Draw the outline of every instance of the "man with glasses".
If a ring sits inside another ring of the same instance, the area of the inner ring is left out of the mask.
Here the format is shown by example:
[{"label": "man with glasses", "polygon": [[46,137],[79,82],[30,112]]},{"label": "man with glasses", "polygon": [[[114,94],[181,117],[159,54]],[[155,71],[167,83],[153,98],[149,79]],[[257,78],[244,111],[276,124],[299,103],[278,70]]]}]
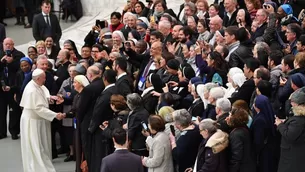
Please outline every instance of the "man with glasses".
[{"label": "man with glasses", "polygon": [[264,9],[259,9],[256,14],[255,20],[257,23],[257,28],[253,34],[251,38],[254,42],[256,38],[261,36],[263,35],[266,28],[267,28],[267,24],[268,12]]}]

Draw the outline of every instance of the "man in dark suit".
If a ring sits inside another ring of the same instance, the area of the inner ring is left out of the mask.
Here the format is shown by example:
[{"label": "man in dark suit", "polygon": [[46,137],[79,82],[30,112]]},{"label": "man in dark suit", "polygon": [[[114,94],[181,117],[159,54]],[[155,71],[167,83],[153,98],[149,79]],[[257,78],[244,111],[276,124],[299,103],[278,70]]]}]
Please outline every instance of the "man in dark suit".
[{"label": "man in dark suit", "polygon": [[252,33],[251,37],[252,41],[253,41],[257,40],[255,39],[263,35],[265,31],[265,30],[267,27],[267,21],[268,15],[267,11],[263,9],[259,9],[256,14],[256,18],[255,18],[258,23],[258,26],[255,32],[253,33]]},{"label": "man in dark suit", "polygon": [[61,37],[62,33],[61,28],[59,22],[57,18],[54,14],[50,14],[51,8],[51,4],[49,1],[45,0],[42,3],[41,10],[42,8],[42,13],[35,15],[33,21],[32,25],[33,29],[33,37],[34,37],[36,41],[43,40],[44,40],[49,36],[51,36],[53,39],[56,46],[59,46],[59,41]]},{"label": "man in dark suit", "polygon": [[143,168],[140,156],[134,154],[128,151],[127,146],[127,135],[125,130],[121,128],[118,128],[114,130],[112,135],[113,137],[112,139],[114,143],[116,149],[114,153],[104,158],[103,158],[100,172],[118,172],[122,171],[139,172],[143,172]]},{"label": "man in dark suit", "polygon": [[226,13],[224,16],[223,21],[223,26],[225,27],[238,25],[237,20],[236,22],[237,11],[238,13],[237,5],[238,5],[236,0],[225,0],[224,3],[224,5]]},{"label": "man in dark suit", "polygon": [[127,68],[127,62],[125,58],[120,57],[116,59],[113,64],[113,70],[115,70],[117,74],[117,78],[116,85],[119,94],[125,97],[129,94],[133,92],[133,84],[132,79],[128,76],[126,72]]},{"label": "man in dark suit", "polygon": [[113,111],[110,106],[110,99],[112,95],[117,93],[115,85],[116,79],[116,72],[112,70],[106,70],[103,75],[103,80],[105,88],[99,96],[95,104],[92,116],[88,130],[92,136],[91,139],[91,146],[90,144],[91,149],[90,154],[87,160],[89,172],[100,172],[101,162],[103,158],[113,152],[113,145],[112,141],[107,138],[103,135],[103,131],[98,127],[104,122],[113,119]]},{"label": "man in dark suit", "polygon": [[90,145],[91,139],[92,136],[88,130],[91,119],[93,112],[95,103],[98,97],[101,93],[104,90],[105,86],[102,80],[99,75],[100,75],[100,71],[98,67],[96,66],[92,66],[88,68],[86,75],[88,79],[88,80],[92,83],[83,89],[82,94],[80,102],[79,112],[78,114],[79,122],[81,125],[81,139],[84,152],[86,159],[88,160],[91,149]]}]

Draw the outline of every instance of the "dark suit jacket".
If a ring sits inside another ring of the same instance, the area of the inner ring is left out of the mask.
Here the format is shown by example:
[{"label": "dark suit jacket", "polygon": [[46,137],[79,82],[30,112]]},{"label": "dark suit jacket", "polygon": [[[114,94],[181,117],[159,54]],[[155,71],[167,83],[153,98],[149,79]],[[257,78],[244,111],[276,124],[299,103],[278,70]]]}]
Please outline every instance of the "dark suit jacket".
[{"label": "dark suit jacket", "polygon": [[236,20],[236,16],[237,16],[238,9],[236,9],[233,13],[230,19],[229,18],[225,13],[223,20],[223,25],[224,27],[233,26],[237,26],[238,24]]},{"label": "dark suit jacket", "polygon": [[[47,27],[48,27],[46,21],[45,23],[45,18],[42,13],[40,13],[34,16],[32,27],[33,29],[33,36],[37,42],[38,41],[41,40],[45,40],[46,37],[50,35],[45,35],[46,33],[45,34]],[[60,25],[58,20],[56,16],[52,14],[49,14],[50,23],[51,23],[52,32],[51,34],[52,37],[54,41],[57,45],[62,35],[62,33]]]},{"label": "dark suit jacket", "polygon": [[137,155],[132,153],[127,150],[117,150],[113,154],[106,156],[108,157],[103,158],[101,168],[101,172],[124,172],[122,171],[131,172],[143,172],[143,168],[140,156]]},{"label": "dark suit jacket", "polygon": [[99,130],[99,125],[100,125],[105,121],[109,120],[113,118],[113,112],[110,106],[110,101],[111,95],[115,94],[117,93],[116,88],[114,85],[102,91],[102,92],[96,101],[96,103],[95,103],[92,116],[88,130],[92,133],[94,133],[98,128]]},{"label": "dark suit jacket", "polygon": [[240,100],[242,100],[246,101],[248,105],[250,104],[250,100],[253,92],[255,89],[255,84],[253,78],[252,78],[248,80],[244,82],[244,83],[241,87],[237,89],[237,92],[234,92],[231,97],[230,100],[232,105],[235,101],[242,99]]},{"label": "dark suit jacket", "polygon": [[256,29],[256,30],[251,36],[252,41],[255,41],[256,39],[257,38],[263,35],[264,35],[265,30],[267,27],[267,23],[266,22],[261,26]]},{"label": "dark suit jacket", "polygon": [[129,94],[133,92],[133,84],[132,79],[127,75],[125,75],[121,77],[117,80],[115,85],[116,85],[118,93],[123,96],[125,97]]},{"label": "dark suit jacket", "polygon": [[204,109],[204,104],[200,98],[199,100],[195,101],[190,107],[188,110],[190,114],[194,117],[198,117],[197,116],[201,117],[203,115]]},{"label": "dark suit jacket", "polygon": [[[0,44],[2,45],[3,42],[6,37],[6,33],[5,26],[4,25],[0,23]],[[3,48],[3,46],[0,46],[0,50],[4,49]]]}]

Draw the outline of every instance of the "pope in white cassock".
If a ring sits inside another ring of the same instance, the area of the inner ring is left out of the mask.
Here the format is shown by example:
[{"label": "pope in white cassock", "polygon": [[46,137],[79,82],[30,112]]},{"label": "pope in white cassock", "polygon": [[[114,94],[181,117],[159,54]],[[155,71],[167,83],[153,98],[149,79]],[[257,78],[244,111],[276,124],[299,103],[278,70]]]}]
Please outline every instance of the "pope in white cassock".
[{"label": "pope in white cassock", "polygon": [[20,125],[21,133],[21,147],[23,166],[24,172],[54,172],[56,171],[52,163],[51,138],[51,121],[55,118],[60,120],[65,117],[63,114],[54,112],[49,109],[50,94],[46,87],[43,85],[46,79],[46,76],[44,71],[40,69],[35,69],[32,74],[32,79],[27,85],[24,90],[20,105],[23,109]]}]

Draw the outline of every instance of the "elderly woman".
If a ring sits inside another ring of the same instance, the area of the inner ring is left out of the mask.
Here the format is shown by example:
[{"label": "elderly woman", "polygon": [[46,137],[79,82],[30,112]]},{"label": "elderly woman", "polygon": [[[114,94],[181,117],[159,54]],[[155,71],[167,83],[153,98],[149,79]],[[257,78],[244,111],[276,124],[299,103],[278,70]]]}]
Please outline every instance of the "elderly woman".
[{"label": "elderly woman", "polygon": [[232,172],[256,172],[256,163],[254,151],[253,149],[251,135],[247,126],[246,125],[248,121],[248,112],[242,109],[239,109],[233,108],[229,116],[226,120],[227,120],[227,124],[232,128],[232,130],[229,135],[229,145],[230,149],[229,160],[230,160],[229,165],[229,171]]},{"label": "elderly woman", "polygon": [[198,0],[196,3],[197,13],[197,17],[200,19],[208,19],[209,17],[208,11],[209,7],[208,2],[205,0]]},{"label": "elderly woman", "polygon": [[[70,151],[69,155],[65,160],[65,162],[70,161],[74,159],[73,155],[74,156],[76,157],[76,171],[81,171],[80,167],[81,161],[82,150],[80,128],[81,127],[78,115],[80,104],[81,97],[83,96],[83,92],[82,92],[84,88],[85,87],[89,85],[89,82],[87,78],[83,75],[78,75],[74,77],[73,82],[74,89],[77,93],[74,97],[72,107],[69,112],[66,113],[66,118],[73,118],[73,120],[70,120],[74,126],[74,146],[73,144],[73,134],[70,133],[72,132],[66,132],[66,138],[69,139],[70,144]],[[59,102],[63,102],[64,100],[63,98],[59,96]],[[75,146],[75,154],[74,152],[74,148]]]},{"label": "elderly woman", "polygon": [[198,147],[200,144],[202,140],[202,138],[200,134],[198,126],[193,125],[192,122],[192,118],[188,111],[184,109],[180,109],[182,110],[177,110],[173,112],[173,116],[175,125],[181,132],[181,135],[177,141],[176,141],[174,136],[171,135],[170,138],[172,149],[172,153],[174,161],[178,167],[179,171],[179,172],[183,172],[188,168],[193,166],[195,162],[198,151]]},{"label": "elderly woman", "polygon": [[305,96],[304,87],[294,92],[291,96],[292,111],[294,115],[286,120],[282,120],[276,117],[275,123],[277,126],[277,128],[281,135],[281,154],[278,168],[278,172],[287,172],[285,171],[294,172],[299,172],[300,170],[305,168],[304,160],[305,158],[305,154],[303,153],[305,150],[305,105],[304,107],[305,101]]},{"label": "elderly woman", "polygon": [[46,54],[46,46],[44,41],[38,41],[35,45],[35,46],[37,50],[38,55],[41,55]]},{"label": "elderly woman", "polygon": [[227,87],[226,93],[224,97],[226,98],[230,98],[233,93],[234,93],[236,89],[233,85],[233,79],[232,79],[235,74],[239,73],[243,74],[243,72],[240,68],[236,67],[234,67],[230,69],[227,75],[228,81],[226,85]]},{"label": "elderly woman", "polygon": [[146,148],[145,141],[145,137],[142,135],[141,130],[142,132],[142,127],[141,122],[143,122],[147,123],[149,115],[149,114],[143,105],[142,98],[137,93],[134,93],[127,95],[127,104],[131,112],[128,117],[127,122],[127,124],[123,125],[123,128],[128,130],[129,147],[132,152],[140,156],[148,156],[148,152]]},{"label": "elderly woman", "polygon": [[192,104],[189,108],[188,110],[189,112],[193,117],[197,117],[197,116],[201,117],[204,111],[204,104],[199,95],[198,94],[196,87],[201,83],[197,84],[197,82],[192,80],[195,80],[193,79],[192,78],[189,84],[189,91],[191,94],[193,98],[193,100]]},{"label": "elderly woman", "polygon": [[[149,132],[145,130],[144,129],[142,133],[147,137],[146,142],[147,145],[149,150],[149,156],[142,159],[142,162],[143,166],[148,167],[148,172],[174,172],[174,168],[172,158],[171,146],[168,134],[164,133],[165,127],[165,123],[161,116],[155,115],[152,116],[150,116],[148,120],[148,124]],[[152,136],[149,135],[151,134]]]},{"label": "elderly woman", "polygon": [[[173,117],[172,113],[175,111],[172,107],[168,106],[163,106],[165,107],[162,107],[158,113],[158,115],[162,117],[165,123],[165,128],[164,132],[168,134],[168,135],[172,134],[174,135],[176,140],[180,137],[180,131],[176,128],[174,124]],[[171,129],[173,126],[174,130]],[[174,132],[174,133],[171,132],[175,131]]]},{"label": "elderly woman", "polygon": [[216,120],[216,115],[217,115],[215,110],[216,102],[218,99],[223,98],[223,97],[225,93],[224,88],[220,87],[214,87],[216,88],[212,88],[209,93],[208,101],[208,105],[203,114],[202,119],[210,118],[214,120]]},{"label": "elderly woman", "polygon": [[197,86],[197,92],[203,102],[204,106],[204,109],[207,109],[208,103],[209,93],[212,88],[217,87],[218,87],[218,85],[214,83],[207,83],[203,85],[201,84]]},{"label": "elderly woman", "polygon": [[226,98],[221,98],[216,101],[216,104],[215,109],[217,116],[216,114],[217,123],[219,124],[218,128],[223,131],[227,133],[230,133],[231,129],[227,124],[226,121],[226,119],[229,115],[230,110],[231,112],[231,102]]},{"label": "elderly woman", "polygon": [[189,168],[185,171],[189,172],[196,171],[205,171],[208,169],[209,171],[218,172],[228,172],[228,163],[226,148],[228,147],[229,143],[228,134],[218,129],[217,128],[217,122],[211,119],[205,119],[201,121],[199,125],[200,133],[204,139],[203,140],[199,147],[197,158],[193,169]]}]

